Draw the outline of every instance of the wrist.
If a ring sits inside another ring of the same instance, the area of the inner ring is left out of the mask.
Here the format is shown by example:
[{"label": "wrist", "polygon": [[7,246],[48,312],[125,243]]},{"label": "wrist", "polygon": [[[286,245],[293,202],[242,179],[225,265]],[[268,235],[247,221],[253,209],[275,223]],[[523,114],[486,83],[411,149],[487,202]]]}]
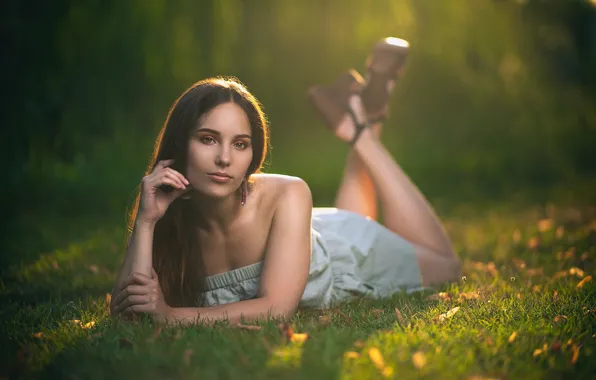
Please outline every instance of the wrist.
[{"label": "wrist", "polygon": [[148,220],[141,217],[137,217],[135,223],[135,228],[147,230],[153,230],[155,226],[156,222],[157,221]]}]

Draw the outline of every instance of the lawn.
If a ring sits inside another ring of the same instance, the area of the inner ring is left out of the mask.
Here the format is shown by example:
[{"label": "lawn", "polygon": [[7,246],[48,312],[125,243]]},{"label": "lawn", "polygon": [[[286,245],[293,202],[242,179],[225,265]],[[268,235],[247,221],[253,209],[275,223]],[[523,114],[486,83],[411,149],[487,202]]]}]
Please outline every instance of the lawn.
[{"label": "lawn", "polygon": [[122,256],[123,230],[120,225],[94,229],[77,240],[6,270],[0,283],[0,334],[2,346],[0,377],[66,378],[71,379],[120,378],[256,379],[277,378],[291,379],[316,378],[421,378],[496,379],[592,378],[596,372],[596,286],[594,282],[596,258],[596,205],[573,197],[555,199],[548,202],[508,201],[451,206],[440,213],[464,264],[464,276],[457,282],[412,295],[398,294],[387,300],[359,299],[329,310],[301,310],[289,321],[274,321],[236,326],[223,322],[213,326],[161,327],[144,320],[135,323],[111,320],[108,311],[108,299]]}]

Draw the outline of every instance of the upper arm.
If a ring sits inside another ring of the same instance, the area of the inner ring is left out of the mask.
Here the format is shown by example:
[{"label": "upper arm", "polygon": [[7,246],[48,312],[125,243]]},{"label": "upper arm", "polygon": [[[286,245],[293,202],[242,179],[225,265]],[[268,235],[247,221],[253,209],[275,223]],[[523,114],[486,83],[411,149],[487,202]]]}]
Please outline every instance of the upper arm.
[{"label": "upper arm", "polygon": [[304,292],[309,273],[311,252],[311,234],[312,196],[308,186],[302,179],[297,179],[285,185],[284,192],[280,195],[274,214],[265,254],[264,266],[261,275],[259,297],[264,297],[271,301],[270,305],[277,311],[286,314],[293,313],[297,306]]}]

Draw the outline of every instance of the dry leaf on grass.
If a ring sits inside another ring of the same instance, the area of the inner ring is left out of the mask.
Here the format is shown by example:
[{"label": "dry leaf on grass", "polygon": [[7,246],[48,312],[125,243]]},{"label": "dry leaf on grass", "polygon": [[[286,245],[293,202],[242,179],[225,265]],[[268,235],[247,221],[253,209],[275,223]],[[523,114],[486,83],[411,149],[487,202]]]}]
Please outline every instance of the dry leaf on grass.
[{"label": "dry leaf on grass", "polygon": [[564,227],[562,226],[558,226],[556,230],[556,238],[560,239],[561,238],[563,237],[564,233]]},{"label": "dry leaf on grass", "polygon": [[237,323],[236,327],[240,328],[241,329],[252,331],[258,331],[262,329],[262,326],[254,325],[246,325],[241,323]]},{"label": "dry leaf on grass", "polygon": [[582,269],[575,267],[571,267],[569,270],[569,274],[571,275],[575,275],[579,278],[583,278],[585,275],[584,271]]},{"label": "dry leaf on grass", "polygon": [[586,284],[592,280],[592,276],[590,275],[588,276],[587,276],[577,284],[576,288],[580,289],[581,288]]},{"label": "dry leaf on grass", "polygon": [[508,339],[509,344],[510,343],[513,343],[515,340],[517,336],[517,332],[513,332]]},{"label": "dry leaf on grass", "polygon": [[554,221],[552,219],[546,218],[547,219],[542,219],[538,221],[538,230],[541,232],[546,232],[552,229],[554,225]]},{"label": "dry leaf on grass", "polygon": [[435,317],[434,320],[439,322],[443,322],[448,319],[450,318],[458,312],[460,308],[458,305],[457,307],[453,308],[447,312],[439,315],[440,316]]},{"label": "dry leaf on grass", "polygon": [[412,356],[412,361],[414,366],[418,369],[419,369],[423,368],[426,364],[426,358],[424,352],[420,351],[416,351]]},{"label": "dry leaf on grass", "polygon": [[438,293],[432,294],[426,297],[427,302],[428,301],[443,300],[447,300],[451,299],[451,295],[448,294],[450,293],[444,292],[440,292]]},{"label": "dry leaf on grass", "polygon": [[42,332],[35,332],[37,333],[33,333],[32,335],[34,338],[41,339],[44,335],[44,333]]},{"label": "dry leaf on grass", "polygon": [[478,292],[465,292],[463,293],[459,293],[458,296],[458,301],[461,302],[465,300],[474,300],[482,298]]},{"label": "dry leaf on grass", "polygon": [[375,318],[378,318],[380,314],[381,314],[385,311],[381,309],[372,309],[371,313],[372,313]]},{"label": "dry leaf on grass", "polygon": [[323,315],[318,317],[319,323],[322,325],[329,325],[331,322],[331,317],[327,315]]},{"label": "dry leaf on grass", "polygon": [[580,348],[575,344],[573,344],[571,348],[572,350],[572,357],[570,363],[572,365],[574,365],[576,363],[579,356],[579,352]]},{"label": "dry leaf on grass", "polygon": [[402,314],[398,308],[396,306],[395,311],[395,313],[399,324],[403,327],[405,326],[405,322],[403,318]]},{"label": "dry leaf on grass", "polygon": [[558,315],[554,317],[554,322],[557,323],[563,322],[567,320],[568,318],[567,316],[563,315]]},{"label": "dry leaf on grass", "polygon": [[542,347],[542,348],[535,349],[533,353],[533,357],[536,357],[543,354],[544,353],[548,351],[548,346],[545,342]]}]

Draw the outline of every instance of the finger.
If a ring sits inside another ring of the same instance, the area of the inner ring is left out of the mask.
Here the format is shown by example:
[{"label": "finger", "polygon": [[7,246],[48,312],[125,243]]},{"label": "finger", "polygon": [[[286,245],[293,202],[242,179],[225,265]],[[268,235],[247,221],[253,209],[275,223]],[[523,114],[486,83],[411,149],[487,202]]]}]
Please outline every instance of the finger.
[{"label": "finger", "polygon": [[185,189],[186,187],[185,182],[173,173],[169,171],[164,171],[162,175],[164,176],[161,178],[168,178],[176,182],[178,187],[182,189]]},{"label": "finger", "polygon": [[117,294],[113,300],[112,304],[115,306],[119,304],[130,295],[137,295],[148,294],[151,289],[145,286],[137,285],[133,285],[129,285],[125,287]]},{"label": "finger", "polygon": [[174,159],[169,159],[165,160],[161,160],[157,162],[153,170],[152,169],[152,173],[163,168],[168,166],[174,163]]},{"label": "finger", "polygon": [[149,276],[142,273],[137,272],[133,272],[128,278],[127,284],[132,285],[148,285],[152,283],[154,281]]},{"label": "finger", "polygon": [[152,271],[153,279],[157,279],[158,277],[158,275],[154,268],[152,266]]},{"label": "finger", "polygon": [[136,313],[149,312],[153,311],[152,305],[150,304],[136,304],[130,306],[126,308],[121,311],[121,314],[126,315],[130,315]]},{"label": "finger", "polygon": [[190,183],[181,173],[171,168],[165,168],[164,171],[166,171],[170,173],[180,180],[184,184],[189,185]]},{"label": "finger", "polygon": [[151,303],[151,299],[150,295],[131,295],[118,305],[114,307],[115,312],[120,312],[132,306],[137,305],[144,305],[150,303]]},{"label": "finger", "polygon": [[167,177],[162,177],[161,179],[157,181],[154,187],[159,187],[163,185],[169,185],[175,189],[182,191],[183,191],[184,187],[179,182],[174,179]]}]

